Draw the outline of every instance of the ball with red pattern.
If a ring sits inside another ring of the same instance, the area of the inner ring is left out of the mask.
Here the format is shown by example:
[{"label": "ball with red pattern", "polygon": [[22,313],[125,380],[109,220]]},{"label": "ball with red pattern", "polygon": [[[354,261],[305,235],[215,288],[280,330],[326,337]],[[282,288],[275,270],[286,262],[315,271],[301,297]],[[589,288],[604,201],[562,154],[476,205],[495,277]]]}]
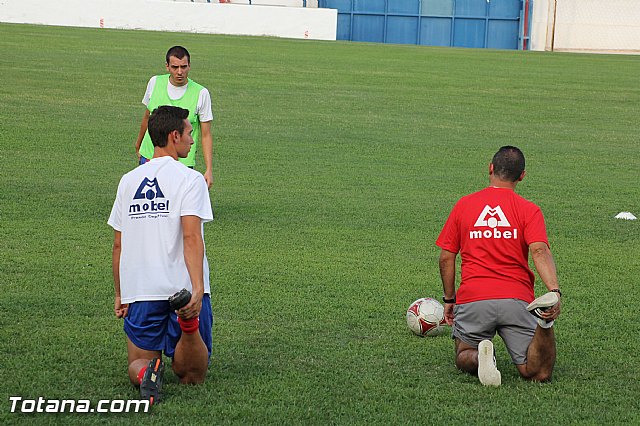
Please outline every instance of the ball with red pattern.
[{"label": "ball with red pattern", "polygon": [[412,303],[409,307],[406,314],[407,325],[412,332],[419,336],[436,336],[441,334],[444,330],[443,325],[445,324],[444,317],[444,308],[442,304],[433,298],[421,298]]}]

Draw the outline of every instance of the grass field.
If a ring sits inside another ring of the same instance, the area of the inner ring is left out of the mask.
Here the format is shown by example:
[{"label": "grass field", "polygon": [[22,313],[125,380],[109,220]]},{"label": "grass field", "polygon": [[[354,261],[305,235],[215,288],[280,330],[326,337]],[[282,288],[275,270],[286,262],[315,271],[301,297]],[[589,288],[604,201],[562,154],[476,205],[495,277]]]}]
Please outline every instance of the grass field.
[{"label": "grass field", "polygon": [[[457,49],[30,26],[0,24],[0,101],[0,423],[121,423],[125,418],[144,424],[640,424],[639,322],[640,223],[613,219],[620,210],[640,214],[640,57]],[[148,414],[10,414],[9,397],[92,400],[137,398],[126,377],[126,351],[122,323],[114,317],[111,260],[112,229],[106,224],[120,176],[135,166],[133,144],[144,108],[140,102],[149,76],[162,72],[166,48],[183,43],[192,53],[191,77],[210,89],[213,98],[215,183],[211,193],[217,220],[204,228],[213,280],[214,352],[206,384],[182,388],[171,372],[165,378],[166,401]],[[563,313],[556,326],[559,356],[552,384],[532,384],[519,379],[499,338],[496,345],[504,386],[488,389],[453,367],[453,342],[447,337],[419,339],[408,332],[403,314],[410,303],[421,296],[441,297],[435,240],[455,200],[487,185],[487,164],[498,146],[516,144],[527,154],[528,174],[518,192],[543,207],[564,296]]]}]

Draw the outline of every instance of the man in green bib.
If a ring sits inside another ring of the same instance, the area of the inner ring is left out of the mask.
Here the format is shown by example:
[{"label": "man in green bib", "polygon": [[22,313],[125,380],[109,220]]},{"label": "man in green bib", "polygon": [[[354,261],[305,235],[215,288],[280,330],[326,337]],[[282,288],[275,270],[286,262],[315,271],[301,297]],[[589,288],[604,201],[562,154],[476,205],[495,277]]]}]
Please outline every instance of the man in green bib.
[{"label": "man in green bib", "polygon": [[174,46],[169,49],[166,55],[166,68],[169,74],[153,76],[148,83],[145,95],[142,101],[146,108],[135,144],[136,153],[140,164],[144,164],[153,157],[154,148],[147,130],[149,114],[159,106],[168,105],[180,107],[189,110],[188,118],[193,128],[193,134],[194,144],[188,156],[179,160],[189,167],[194,168],[196,154],[201,144],[206,169],[204,177],[209,189],[213,182],[212,164],[213,148],[211,125],[213,118],[210,93],[205,87],[188,78],[190,67],[190,55],[186,48],[179,46]]}]

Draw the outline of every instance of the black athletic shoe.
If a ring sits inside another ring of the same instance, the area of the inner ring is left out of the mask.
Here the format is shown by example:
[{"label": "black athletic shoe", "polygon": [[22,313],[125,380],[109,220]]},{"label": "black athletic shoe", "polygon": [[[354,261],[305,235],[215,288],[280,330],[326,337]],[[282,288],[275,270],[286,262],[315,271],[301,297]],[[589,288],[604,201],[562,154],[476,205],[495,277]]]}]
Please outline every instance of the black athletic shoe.
[{"label": "black athletic shoe", "polygon": [[164,368],[164,364],[160,358],[155,358],[150,361],[140,384],[140,391],[141,399],[146,400],[150,400],[151,405],[158,404],[161,400],[161,392]]},{"label": "black athletic shoe", "polygon": [[187,305],[190,301],[192,295],[189,291],[183,288],[183,289],[176,293],[168,299],[172,311],[178,310]]}]

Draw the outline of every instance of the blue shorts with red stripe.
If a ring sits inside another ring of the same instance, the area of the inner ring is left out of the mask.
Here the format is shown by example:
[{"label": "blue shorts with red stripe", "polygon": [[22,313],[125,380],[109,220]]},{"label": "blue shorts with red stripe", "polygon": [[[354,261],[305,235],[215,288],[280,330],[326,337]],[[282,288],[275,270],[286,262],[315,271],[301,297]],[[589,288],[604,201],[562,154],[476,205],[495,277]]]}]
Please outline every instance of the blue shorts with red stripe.
[{"label": "blue shorts with red stripe", "polygon": [[[166,356],[173,358],[176,346],[182,334],[175,312],[171,310],[168,301],[141,301],[129,304],[128,312],[124,322],[124,331],[134,345],[142,349],[152,351],[163,351]],[[205,294],[202,301],[202,307],[199,318],[199,332],[208,350],[209,357],[211,356],[212,346],[212,335],[213,317],[209,295]]]}]

